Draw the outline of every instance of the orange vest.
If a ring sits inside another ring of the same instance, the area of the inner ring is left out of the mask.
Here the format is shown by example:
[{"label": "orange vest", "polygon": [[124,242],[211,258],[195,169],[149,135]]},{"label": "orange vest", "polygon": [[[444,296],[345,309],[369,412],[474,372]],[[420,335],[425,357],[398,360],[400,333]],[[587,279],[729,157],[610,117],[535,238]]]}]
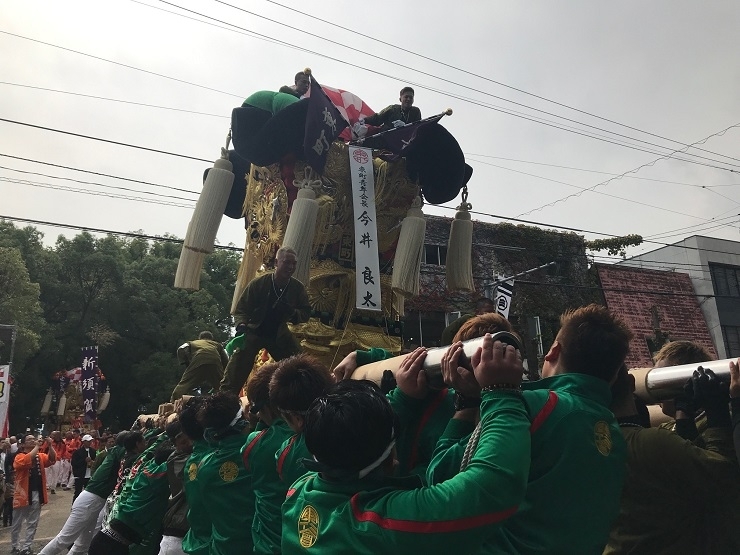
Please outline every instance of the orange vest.
[{"label": "orange vest", "polygon": [[[15,472],[15,488],[13,498],[13,508],[25,507],[29,505],[29,484],[30,472],[32,465],[32,457],[26,453],[18,452],[14,460],[13,465]],[[41,503],[44,504],[48,503],[48,497],[46,487],[46,474],[44,469],[52,465],[47,454],[42,453],[38,453],[42,487],[42,496]]]}]

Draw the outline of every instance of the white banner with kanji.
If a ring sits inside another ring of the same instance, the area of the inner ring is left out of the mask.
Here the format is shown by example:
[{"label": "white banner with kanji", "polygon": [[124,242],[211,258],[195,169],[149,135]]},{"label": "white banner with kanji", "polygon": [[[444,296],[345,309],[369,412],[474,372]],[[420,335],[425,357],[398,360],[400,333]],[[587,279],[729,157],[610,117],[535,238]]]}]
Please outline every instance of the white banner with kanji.
[{"label": "white banner with kanji", "polygon": [[377,244],[377,228],[372,153],[371,149],[350,146],[349,150],[350,168],[352,179],[353,207],[354,213],[354,247],[355,255],[356,307],[363,310],[381,311],[381,290],[378,249]]},{"label": "white banner with kanji", "polygon": [[9,365],[0,365],[0,433],[3,437],[7,437],[9,428],[8,415],[10,392],[10,369]]},{"label": "white banner with kanji", "polygon": [[495,295],[495,304],[497,313],[501,314],[503,317],[508,319],[509,311],[513,294],[514,280],[513,279],[498,284]]}]

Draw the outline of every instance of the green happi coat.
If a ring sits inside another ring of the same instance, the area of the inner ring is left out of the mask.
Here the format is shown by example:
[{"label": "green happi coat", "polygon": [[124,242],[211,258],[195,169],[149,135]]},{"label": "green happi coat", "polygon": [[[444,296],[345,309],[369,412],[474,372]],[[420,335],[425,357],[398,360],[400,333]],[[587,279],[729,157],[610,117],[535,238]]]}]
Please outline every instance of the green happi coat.
[{"label": "green happi coat", "polygon": [[279,554],[281,538],[281,515],[280,508],[285,498],[289,485],[281,481],[277,471],[275,453],[293,433],[287,423],[281,419],[277,419],[268,427],[260,431],[251,433],[244,453],[244,464],[251,473],[255,500],[254,507],[254,521],[252,530],[254,547],[254,552],[260,554]]},{"label": "green happi coat", "polygon": [[211,449],[205,440],[201,439],[193,441],[193,449],[191,455],[186,463],[183,474],[183,486],[188,504],[188,512],[187,516],[189,529],[182,541],[183,551],[191,555],[207,555],[210,548],[212,526],[210,514],[201,501],[206,493],[203,489],[203,481],[200,476],[200,471],[210,453]]},{"label": "green happi coat", "polygon": [[529,419],[520,395],[508,391],[500,390],[484,393],[481,408],[482,431],[478,450],[466,470],[443,484],[419,489],[399,489],[398,482],[388,488],[388,482],[377,477],[379,471],[364,479],[351,483],[327,481],[315,473],[309,473],[294,484],[283,506],[282,555],[313,553],[318,555],[344,553],[362,554],[457,553],[474,553],[502,522],[515,513],[525,494],[530,457]]},{"label": "green happi coat", "polygon": [[203,459],[197,474],[198,486],[196,490],[199,496],[194,499],[187,498],[191,508],[198,504],[202,504],[202,510],[206,512],[211,523],[210,555],[240,555],[253,552],[251,531],[254,512],[254,498],[252,492],[252,477],[246,466],[244,461],[247,436],[240,434],[232,434],[219,441],[217,445],[212,447],[210,454]]},{"label": "green happi coat", "polygon": [[281,481],[288,487],[308,472],[302,462],[303,459],[312,457],[305,444],[305,438],[301,432],[292,436],[282,444],[280,448],[275,454],[277,472]]},{"label": "green happi coat", "polygon": [[[620,493],[626,469],[626,446],[618,425],[609,408],[611,395],[607,381],[583,374],[566,373],[522,385],[531,431],[532,459],[526,498],[519,511],[489,538],[481,553],[566,553],[570,554],[601,553],[608,538],[610,525],[618,514]],[[470,424],[450,420],[427,471],[428,483],[439,483],[452,477],[458,472],[464,450],[470,436]]]}]

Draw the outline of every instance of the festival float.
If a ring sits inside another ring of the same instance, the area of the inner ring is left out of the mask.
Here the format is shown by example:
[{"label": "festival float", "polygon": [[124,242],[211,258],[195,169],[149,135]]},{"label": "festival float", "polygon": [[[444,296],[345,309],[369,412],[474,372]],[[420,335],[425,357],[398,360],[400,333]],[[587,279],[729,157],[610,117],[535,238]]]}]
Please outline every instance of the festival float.
[{"label": "festival float", "polygon": [[70,370],[60,370],[53,375],[40,412],[45,425],[51,425],[51,429],[65,432],[72,429],[79,429],[87,432],[102,427],[97,415],[106,409],[110,400],[110,389],[100,368],[96,364],[88,371],[79,366]]},{"label": "festival float", "polygon": [[175,278],[175,287],[197,291],[204,257],[212,251],[222,215],[244,221],[246,233],[245,246],[233,298],[232,312],[246,285],[258,275],[272,269],[277,248],[285,244],[298,252],[298,266],[294,276],[305,285],[313,310],[310,321],[290,327],[305,350],[331,364],[353,350],[380,346],[396,354],[401,353],[404,301],[419,294],[419,274],[425,234],[424,204],[441,204],[462,196],[451,230],[446,269],[448,290],[473,291],[471,257],[472,225],[467,187],[472,172],[456,139],[439,123],[451,110],[388,130],[365,125],[364,118],[374,113],[358,96],[344,90],[320,85],[308,69],[304,73],[312,76],[309,91],[301,98],[282,92],[258,91],[232,112],[231,127],[221,156],[205,174],[203,188],[189,224]]}]

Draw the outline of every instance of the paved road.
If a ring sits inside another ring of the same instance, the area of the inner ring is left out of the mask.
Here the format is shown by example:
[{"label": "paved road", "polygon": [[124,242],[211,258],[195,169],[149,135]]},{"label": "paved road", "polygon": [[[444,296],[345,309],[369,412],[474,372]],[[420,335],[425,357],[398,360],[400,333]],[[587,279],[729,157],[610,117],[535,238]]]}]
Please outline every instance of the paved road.
[{"label": "paved road", "polygon": [[[59,489],[56,495],[49,495],[49,504],[42,506],[41,516],[32,550],[34,553],[38,553],[61,529],[69,514],[72,503],[73,492]],[[5,528],[0,524],[0,554],[6,555],[11,553],[10,536],[10,527]],[[24,537],[25,530],[21,530],[21,538]]]}]

